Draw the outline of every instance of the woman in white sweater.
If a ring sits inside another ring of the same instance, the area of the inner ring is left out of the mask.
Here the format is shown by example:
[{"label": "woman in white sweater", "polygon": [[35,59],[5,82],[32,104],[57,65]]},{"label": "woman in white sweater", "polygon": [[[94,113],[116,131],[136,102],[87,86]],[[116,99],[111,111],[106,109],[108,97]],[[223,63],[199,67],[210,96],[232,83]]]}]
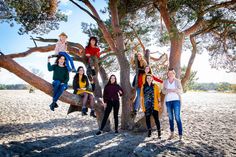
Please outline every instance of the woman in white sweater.
[{"label": "woman in white sweater", "polygon": [[163,88],[163,92],[165,95],[165,101],[167,109],[169,119],[170,129],[171,133],[168,139],[170,139],[169,140],[174,138],[174,116],[176,121],[178,129],[179,139],[182,140],[183,131],[182,126],[181,118],[180,118],[181,100],[182,86],[180,80],[178,80],[175,76],[176,73],[175,73],[174,69],[169,69],[167,74],[168,78],[164,81]]}]

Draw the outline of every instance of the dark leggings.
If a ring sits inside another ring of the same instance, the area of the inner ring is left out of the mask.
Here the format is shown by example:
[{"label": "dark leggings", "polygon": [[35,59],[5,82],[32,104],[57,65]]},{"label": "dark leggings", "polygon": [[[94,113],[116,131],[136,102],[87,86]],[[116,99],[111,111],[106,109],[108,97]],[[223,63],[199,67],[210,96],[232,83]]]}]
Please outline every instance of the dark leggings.
[{"label": "dark leggings", "polygon": [[104,128],[110,113],[112,109],[113,106],[114,119],[115,123],[115,130],[118,130],[118,119],[119,105],[119,101],[109,101],[107,102],[107,106],[105,110],[105,111],[101,125],[101,126],[100,130],[104,130],[102,129]]},{"label": "dark leggings", "polygon": [[146,123],[148,131],[149,130],[151,130],[151,124],[150,119],[151,115],[153,115],[156,125],[158,132],[160,129],[160,123],[158,113],[158,111],[154,110],[152,112],[147,114],[148,113],[145,113],[146,119]]}]

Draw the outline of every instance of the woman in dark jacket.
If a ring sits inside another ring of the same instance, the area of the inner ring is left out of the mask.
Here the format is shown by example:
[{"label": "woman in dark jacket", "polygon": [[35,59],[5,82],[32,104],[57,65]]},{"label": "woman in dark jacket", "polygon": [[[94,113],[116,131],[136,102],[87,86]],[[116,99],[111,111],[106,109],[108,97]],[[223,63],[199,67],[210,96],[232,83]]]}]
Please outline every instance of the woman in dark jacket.
[{"label": "woman in dark jacket", "polygon": [[111,75],[107,84],[104,89],[103,95],[103,99],[106,107],[103,119],[101,125],[100,129],[99,130],[96,134],[97,135],[101,134],[101,132],[105,126],[107,120],[112,109],[113,108],[115,124],[115,133],[118,133],[118,120],[119,104],[119,96],[122,96],[123,92],[122,88],[117,84],[116,76],[115,75]]},{"label": "woman in dark jacket", "polygon": [[83,97],[82,111],[82,115],[87,115],[87,111],[86,104],[89,97],[91,110],[90,116],[95,117],[94,106],[94,96],[93,94],[91,85],[90,85],[87,77],[84,73],[84,68],[81,66],[79,66],[77,72],[78,72],[75,76],[73,81],[73,85],[74,93],[79,95]]}]

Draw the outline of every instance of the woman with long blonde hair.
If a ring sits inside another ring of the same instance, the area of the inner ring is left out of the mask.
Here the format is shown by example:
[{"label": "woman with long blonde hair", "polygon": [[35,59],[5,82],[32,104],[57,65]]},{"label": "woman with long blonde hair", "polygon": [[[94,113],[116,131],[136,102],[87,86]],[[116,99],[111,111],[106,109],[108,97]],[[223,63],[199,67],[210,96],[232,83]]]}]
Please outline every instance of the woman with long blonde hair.
[{"label": "woman with long blonde hair", "polygon": [[136,97],[134,102],[133,111],[135,115],[138,111],[140,107],[140,90],[143,84],[142,81],[143,76],[145,73],[145,68],[147,65],[147,63],[142,54],[142,53],[139,52],[135,55],[137,55],[137,62],[135,62],[135,58],[133,57],[132,56],[131,61],[132,67],[136,69],[136,74],[133,82],[133,86],[137,87],[136,88]]}]

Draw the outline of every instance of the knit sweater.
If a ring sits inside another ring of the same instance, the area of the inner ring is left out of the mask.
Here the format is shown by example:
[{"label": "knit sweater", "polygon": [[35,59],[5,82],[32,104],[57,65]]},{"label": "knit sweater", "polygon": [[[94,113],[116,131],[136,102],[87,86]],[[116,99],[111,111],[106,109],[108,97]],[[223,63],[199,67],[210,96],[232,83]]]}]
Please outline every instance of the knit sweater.
[{"label": "knit sweater", "polygon": [[61,67],[55,64],[53,65],[52,66],[49,62],[48,64],[48,71],[53,71],[53,80],[58,80],[63,83],[68,83],[69,79],[69,75],[68,71],[66,67]]},{"label": "knit sweater", "polygon": [[122,91],[122,95],[121,93],[120,96],[122,96],[124,94],[122,89],[118,84],[107,84],[104,89],[103,95],[103,99],[106,104],[109,100],[114,101],[119,101],[119,95],[118,95],[119,91]]},{"label": "knit sweater", "polygon": [[91,56],[97,56],[95,57],[100,58],[100,49],[98,47],[94,47],[88,46],[87,48],[86,46],[85,53],[85,54],[89,54]]}]

